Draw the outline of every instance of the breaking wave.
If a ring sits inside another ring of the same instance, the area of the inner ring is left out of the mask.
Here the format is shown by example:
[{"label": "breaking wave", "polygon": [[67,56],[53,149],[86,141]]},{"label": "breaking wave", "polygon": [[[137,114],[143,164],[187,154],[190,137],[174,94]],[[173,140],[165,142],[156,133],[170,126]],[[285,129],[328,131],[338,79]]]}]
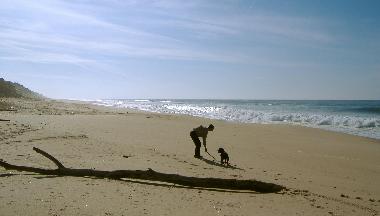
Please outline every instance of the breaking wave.
[{"label": "breaking wave", "polygon": [[[99,105],[119,107],[159,113],[178,114],[182,114],[207,118],[246,123],[275,124],[294,124],[348,133],[363,136],[380,139],[380,115],[361,115],[354,112],[349,113],[345,112],[339,113],[335,111],[331,111],[331,108],[324,110],[320,107],[311,106],[308,104],[295,105],[291,103],[278,103],[277,101],[253,104],[243,101],[232,101],[227,102],[223,101],[214,101],[170,100],[102,100],[93,102]],[[324,105],[323,107],[329,107]]]}]

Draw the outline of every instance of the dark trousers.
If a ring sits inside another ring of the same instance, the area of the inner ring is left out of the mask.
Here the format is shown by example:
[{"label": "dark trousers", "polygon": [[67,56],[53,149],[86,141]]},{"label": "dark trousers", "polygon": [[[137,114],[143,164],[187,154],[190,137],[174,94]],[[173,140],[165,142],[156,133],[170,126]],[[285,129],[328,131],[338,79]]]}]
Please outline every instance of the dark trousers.
[{"label": "dark trousers", "polygon": [[195,148],[195,155],[193,156],[197,157],[200,157],[201,142],[198,137],[195,131],[191,131],[193,132],[190,132],[190,136],[192,139],[196,147]]}]

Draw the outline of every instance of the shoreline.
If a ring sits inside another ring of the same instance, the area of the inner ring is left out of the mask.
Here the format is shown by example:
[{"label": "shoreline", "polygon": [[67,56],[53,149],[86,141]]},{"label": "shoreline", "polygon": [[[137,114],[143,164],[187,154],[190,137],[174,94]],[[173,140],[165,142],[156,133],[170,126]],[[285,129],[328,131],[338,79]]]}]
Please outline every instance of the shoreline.
[{"label": "shoreline", "polygon": [[[0,112],[0,118],[9,119],[10,123],[0,122],[2,137],[0,144],[1,159],[14,164],[54,168],[53,164],[32,151],[32,147],[38,147],[57,157],[66,167],[79,168],[93,168],[103,170],[137,169],[144,170],[151,168],[160,172],[181,174],[186,176],[249,179],[253,179],[283,185],[290,190],[274,194],[219,192],[209,190],[159,186],[149,183],[68,177],[49,178],[43,175],[36,175],[24,172],[9,172],[0,167],[0,215],[73,215],[88,215],[101,214],[120,215],[124,214],[173,215],[214,215],[218,212],[228,215],[250,215],[254,212],[258,215],[374,215],[380,213],[380,188],[374,183],[380,181],[379,140],[318,129],[291,125],[252,124],[236,123],[190,116],[152,113],[127,109],[110,108],[83,103],[71,103],[59,101],[32,101],[11,99],[12,104],[19,108],[17,112]],[[234,168],[222,167],[202,150],[203,160],[193,158],[194,146],[188,134],[190,130],[200,124],[206,125],[212,122],[216,127],[214,132],[210,132],[208,139],[208,147],[211,154],[218,158],[216,151],[218,147],[224,147],[230,155],[230,161]]]},{"label": "shoreline", "polygon": [[[265,122],[261,123],[255,122],[249,123],[251,122],[244,122],[214,118],[210,118],[205,116],[196,116],[188,114],[174,113],[169,113],[149,111],[124,107],[118,107],[105,105],[95,104],[91,102],[87,101],[73,100],[61,100],[64,102],[70,102],[75,103],[92,105],[114,109],[126,110],[132,112],[137,112],[154,114],[161,115],[169,115],[184,116],[192,118],[197,118],[206,119],[212,121],[222,121],[228,123],[248,125],[252,124],[263,125],[284,125],[298,127],[302,127],[309,128],[326,131],[344,134],[347,135],[356,136],[380,141],[380,138],[372,137],[359,134],[352,132],[353,133],[345,132],[342,128],[342,130],[332,128],[328,128],[320,127],[315,126],[292,122]],[[363,101],[367,101],[369,100],[365,100]]]},{"label": "shoreline", "polygon": [[[316,128],[331,131],[335,131],[369,138],[380,139],[380,119],[373,113],[364,113],[375,110],[370,106],[376,106],[377,102],[355,104],[349,103],[351,101],[338,102],[334,100],[332,103],[325,103],[322,101],[313,101],[310,103],[304,103],[297,100],[290,104],[279,101],[270,101],[264,103],[260,100],[238,101],[231,102],[231,100],[179,100],[163,101],[159,99],[141,100],[133,100],[129,99],[117,100],[108,100],[104,100],[92,101],[91,103],[98,105],[117,108],[124,108],[164,114],[181,114],[212,119],[217,119],[239,123],[247,123],[300,125],[306,127]],[[358,110],[356,113],[352,110]]]}]

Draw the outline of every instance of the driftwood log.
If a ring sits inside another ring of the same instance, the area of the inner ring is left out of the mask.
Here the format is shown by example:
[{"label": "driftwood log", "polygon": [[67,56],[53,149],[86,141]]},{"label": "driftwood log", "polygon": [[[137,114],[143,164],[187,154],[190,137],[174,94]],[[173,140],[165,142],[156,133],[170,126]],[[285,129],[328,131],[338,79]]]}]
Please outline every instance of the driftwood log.
[{"label": "driftwood log", "polygon": [[47,175],[66,176],[89,177],[93,177],[113,179],[119,180],[125,178],[164,182],[188,187],[221,189],[234,190],[245,190],[254,191],[262,193],[274,193],[279,192],[286,188],[280,185],[253,180],[224,179],[218,178],[209,178],[189,177],[176,174],[168,174],[157,172],[151,169],[145,170],[125,170],[105,171],[89,169],[75,169],[67,168],[58,160],[46,152],[40,149],[34,147],[33,150],[54,162],[58,169],[48,169],[14,165],[8,163],[0,159],[0,166],[1,166],[8,170],[12,170],[32,172]]}]

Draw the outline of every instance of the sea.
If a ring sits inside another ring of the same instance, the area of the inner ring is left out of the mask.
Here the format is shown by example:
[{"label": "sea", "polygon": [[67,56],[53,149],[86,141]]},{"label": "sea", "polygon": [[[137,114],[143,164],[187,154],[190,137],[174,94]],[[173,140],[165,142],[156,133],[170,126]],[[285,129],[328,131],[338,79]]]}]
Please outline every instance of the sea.
[{"label": "sea", "polygon": [[131,109],[159,113],[187,115],[243,123],[270,124],[282,124],[297,125],[334,131],[377,139],[380,139],[380,100],[226,100],[170,99],[105,99],[93,101],[93,103],[99,105]]}]

